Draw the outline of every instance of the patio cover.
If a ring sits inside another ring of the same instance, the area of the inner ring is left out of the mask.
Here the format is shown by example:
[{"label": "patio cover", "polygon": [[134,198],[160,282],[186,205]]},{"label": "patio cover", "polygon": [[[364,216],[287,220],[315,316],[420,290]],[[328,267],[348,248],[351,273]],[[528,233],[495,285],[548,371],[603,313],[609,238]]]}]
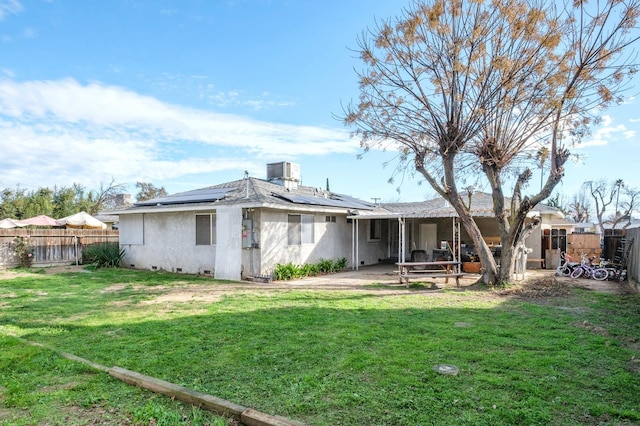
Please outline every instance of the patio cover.
[{"label": "patio cover", "polygon": [[26,226],[26,224],[24,224],[20,221],[15,219],[5,218],[7,219],[0,220],[0,229],[9,229],[13,228]]},{"label": "patio cover", "polygon": [[22,226],[28,225],[39,226],[63,226],[60,222],[55,219],[45,215],[40,215],[26,219],[19,221],[23,224]]},{"label": "patio cover", "polygon": [[98,229],[107,229],[107,225],[82,210],[81,212],[68,216],[57,221],[68,228]]}]

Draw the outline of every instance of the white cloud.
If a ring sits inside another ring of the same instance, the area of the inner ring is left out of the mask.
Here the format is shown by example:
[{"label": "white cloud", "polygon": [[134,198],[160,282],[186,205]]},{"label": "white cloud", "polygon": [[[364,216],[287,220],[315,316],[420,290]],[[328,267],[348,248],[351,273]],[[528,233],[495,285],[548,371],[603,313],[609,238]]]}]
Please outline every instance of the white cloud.
[{"label": "white cloud", "polygon": [[603,146],[618,139],[623,138],[628,139],[634,137],[636,132],[634,130],[630,130],[623,124],[615,125],[614,127],[612,117],[608,115],[604,115],[598,128],[593,133],[592,137],[589,139],[577,144],[575,148],[584,148],[594,146]]},{"label": "white cloud", "polygon": [[0,21],[4,20],[8,15],[14,15],[20,13],[23,9],[22,4],[17,0],[0,0]]},{"label": "white cloud", "polygon": [[0,78],[0,143],[3,152],[0,163],[7,180],[18,182],[31,182],[37,186],[65,184],[87,180],[94,184],[114,177],[119,181],[150,181],[232,169],[248,170],[260,173],[268,159],[293,159],[300,156],[356,152],[358,143],[350,138],[346,130],[263,122],[236,115],[215,113],[166,103],[152,97],[141,95],[125,88],[98,83],[82,84],[72,79],[22,82]]}]

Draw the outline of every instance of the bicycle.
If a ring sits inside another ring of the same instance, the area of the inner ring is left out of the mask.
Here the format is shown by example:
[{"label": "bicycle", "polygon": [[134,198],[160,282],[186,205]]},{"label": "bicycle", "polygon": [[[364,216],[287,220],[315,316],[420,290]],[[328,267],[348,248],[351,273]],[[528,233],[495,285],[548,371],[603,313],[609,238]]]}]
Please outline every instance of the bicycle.
[{"label": "bicycle", "polygon": [[622,281],[626,280],[626,276],[627,272],[625,268],[621,264],[613,262],[609,260],[602,260],[599,267],[607,271],[608,275],[607,279],[613,281]]},{"label": "bicycle", "polygon": [[604,268],[599,267],[601,266],[596,267],[591,264],[592,259],[588,259],[583,253],[581,256],[582,260],[580,264],[571,272],[570,277],[573,278],[578,278],[583,277],[588,278],[592,278],[599,281],[605,281],[609,276],[609,272]]},{"label": "bicycle", "polygon": [[580,262],[574,262],[572,256],[565,252],[560,253],[560,264],[556,271],[556,275],[566,277],[570,277],[573,270],[577,268],[580,264]]}]

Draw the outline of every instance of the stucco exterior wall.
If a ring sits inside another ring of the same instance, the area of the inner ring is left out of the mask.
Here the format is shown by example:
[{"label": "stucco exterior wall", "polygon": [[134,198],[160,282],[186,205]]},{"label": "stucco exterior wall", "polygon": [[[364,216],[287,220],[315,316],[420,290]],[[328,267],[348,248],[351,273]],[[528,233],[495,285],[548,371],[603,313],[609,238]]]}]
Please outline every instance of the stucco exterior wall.
[{"label": "stucco exterior wall", "polygon": [[195,212],[179,212],[175,213],[144,213],[141,219],[133,217],[138,215],[120,215],[120,227],[126,234],[129,227],[143,225],[143,244],[131,244],[125,240],[120,242],[120,246],[125,248],[124,265],[140,269],[154,269],[186,273],[214,274],[215,268],[215,262],[216,246],[195,246]]},{"label": "stucco exterior wall", "polygon": [[[397,227],[397,220],[381,219],[381,238],[378,240],[372,240],[369,238],[370,232],[370,228],[372,221],[368,220],[359,220],[358,228],[358,263],[360,266],[365,265],[370,265],[375,264],[382,260],[387,258],[389,254],[389,249],[390,227],[393,226]],[[349,252],[346,256],[350,261],[351,266],[351,244],[353,232],[351,224],[348,224],[348,248]],[[397,251],[397,247],[393,247],[391,252],[395,255]]]},{"label": "stucco exterior wall", "polygon": [[[276,264],[285,264],[290,262],[297,265],[308,263],[315,263],[322,259],[328,259],[351,258],[351,224],[347,224],[346,215],[331,213],[316,213],[262,209],[256,217],[257,229],[256,234],[259,239],[259,249],[253,249],[253,267],[257,274],[264,275],[271,274]],[[288,214],[312,214],[314,218],[314,244],[288,245]],[[243,272],[248,276],[251,266],[250,262],[252,254],[250,249],[244,249],[243,254]],[[326,222],[326,216],[336,216],[336,222]]]},{"label": "stucco exterior wall", "polygon": [[242,209],[238,206],[231,206],[217,209],[216,220],[216,229],[215,272],[214,277],[220,279],[237,280],[241,280],[241,258],[242,228]]}]

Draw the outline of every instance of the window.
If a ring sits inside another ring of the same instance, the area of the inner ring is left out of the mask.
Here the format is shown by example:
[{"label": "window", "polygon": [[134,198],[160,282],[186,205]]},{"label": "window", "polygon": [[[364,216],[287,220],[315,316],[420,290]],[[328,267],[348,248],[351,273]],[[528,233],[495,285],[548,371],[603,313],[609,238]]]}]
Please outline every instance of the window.
[{"label": "window", "polygon": [[144,214],[134,214],[130,215],[124,215],[120,216],[120,229],[119,233],[120,237],[120,244],[125,245],[144,245]]},{"label": "window", "polygon": [[381,224],[382,220],[380,219],[373,219],[369,221],[369,233],[368,240],[371,241],[379,241],[381,238]]},{"label": "window", "polygon": [[216,241],[216,216],[214,212],[210,214],[196,214],[196,245],[215,245]]},{"label": "window", "polygon": [[335,223],[336,221],[336,216],[326,216],[326,222],[330,222]]},{"label": "window", "polygon": [[314,241],[314,215],[302,215],[290,214],[288,217],[288,245],[312,244]]},{"label": "window", "polygon": [[552,249],[559,249],[562,251],[566,251],[567,245],[567,233],[566,229],[551,229],[551,243]]}]

